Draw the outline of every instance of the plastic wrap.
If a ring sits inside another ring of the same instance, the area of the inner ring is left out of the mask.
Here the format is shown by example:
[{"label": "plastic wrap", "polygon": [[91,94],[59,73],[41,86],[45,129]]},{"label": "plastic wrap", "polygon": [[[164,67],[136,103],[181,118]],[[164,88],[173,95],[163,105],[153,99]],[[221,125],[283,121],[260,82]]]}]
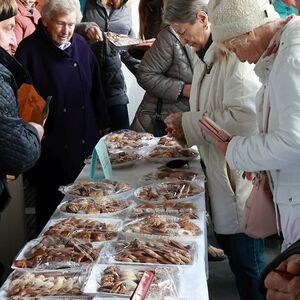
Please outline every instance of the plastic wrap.
[{"label": "plastic wrap", "polygon": [[175,169],[166,167],[162,167],[157,170],[157,171],[149,173],[145,175],[141,178],[141,182],[147,182],[149,183],[159,181],[171,181],[175,180],[176,181],[180,180],[191,181],[204,181],[205,177],[203,173],[195,172],[187,168]]},{"label": "plastic wrap", "polygon": [[164,236],[185,238],[186,237],[195,237],[203,233],[199,225],[197,225],[197,220],[192,221],[188,218],[181,218],[169,216],[159,215],[151,215],[146,217],[125,223],[121,232],[131,236],[142,235],[146,237]]},{"label": "plastic wrap", "polygon": [[53,235],[60,236],[68,238],[73,238],[87,242],[101,242],[109,240],[116,238],[119,230],[122,225],[122,221],[115,219],[103,219],[103,220],[96,218],[79,218],[72,217],[68,218],[63,218],[50,220],[44,229],[41,233],[41,235]]},{"label": "plastic wrap", "polygon": [[45,299],[55,299],[63,297],[63,299],[88,299],[90,296],[83,295],[81,291],[88,274],[88,269],[80,269],[82,270],[58,271],[49,271],[45,272],[37,271],[29,271],[15,270],[7,279],[0,292],[0,299],[8,299],[12,300],[21,299],[35,299],[45,297]]},{"label": "plastic wrap", "polygon": [[[141,154],[131,151],[130,152],[126,151],[121,151],[119,152],[113,153],[109,153],[109,157],[111,162],[112,168],[123,168],[131,166],[143,158]],[[86,164],[91,164],[91,157],[88,157],[85,161]],[[101,168],[101,166],[99,162],[99,160],[97,160],[97,167],[100,168]]]},{"label": "plastic wrap", "polygon": [[150,147],[156,144],[156,141],[153,135],[149,133],[141,132],[137,132],[130,130],[120,130],[108,134],[103,137],[109,151],[116,151],[120,150],[122,151],[127,150],[140,149],[144,147]]},{"label": "plastic wrap", "polygon": [[196,202],[195,203],[191,202],[165,202],[167,203],[155,204],[138,204],[132,208],[129,214],[129,218],[139,218],[155,214],[156,215],[167,215],[179,217],[188,217],[192,219],[198,219],[200,211],[201,211]]},{"label": "plastic wrap", "polygon": [[181,147],[179,146],[169,147],[161,146],[157,146],[149,152],[145,159],[147,159],[154,162],[164,163],[170,161],[170,160],[179,159],[189,161],[194,159],[198,157],[199,155],[198,151],[194,149]]},{"label": "plastic wrap", "polygon": [[132,189],[130,185],[121,181],[104,179],[106,180],[95,181],[91,180],[80,180],[70,185],[66,186],[62,186],[58,189],[64,194],[75,197],[75,196],[90,197],[98,197],[112,195],[116,195],[124,197],[124,198],[128,196],[132,193]]},{"label": "plastic wrap", "polygon": [[146,266],[124,265],[100,265],[96,264],[91,271],[91,272],[83,290],[84,293],[93,295],[97,294],[105,296],[106,295],[117,296],[124,295],[131,296],[139,281],[144,271],[150,271],[154,273],[154,279],[147,294],[147,299],[163,299],[168,296],[171,297],[178,297],[180,290],[180,284],[181,268],[174,266],[163,267],[157,266]]},{"label": "plastic wrap", "polygon": [[70,201],[61,203],[58,208],[59,211],[66,215],[73,216],[75,215],[80,216],[93,215],[91,216],[109,217],[116,216],[127,212],[132,206],[132,201],[127,200],[123,199],[117,199],[110,197],[103,196],[98,198],[83,197],[79,197],[74,199]]},{"label": "plastic wrap", "polygon": [[12,265],[12,268],[33,269],[51,269],[76,268],[86,266],[92,263],[98,258],[100,251],[100,245],[96,246],[88,243],[83,243],[75,239],[68,239],[57,236],[46,236],[31,241],[26,244],[17,256]]},{"label": "plastic wrap", "polygon": [[189,201],[193,200],[204,192],[204,188],[194,183],[187,181],[170,181],[168,182],[156,183],[140,187],[134,191],[134,196],[140,201],[147,203],[157,204],[158,203],[162,203],[166,201],[180,201],[182,200]]},{"label": "plastic wrap", "polygon": [[157,240],[143,239],[135,239],[133,240],[123,240],[106,243],[101,252],[100,263],[119,263],[146,264],[155,265],[159,264],[174,265],[191,265],[196,261],[197,255],[197,243],[188,243],[176,241],[172,239]]}]

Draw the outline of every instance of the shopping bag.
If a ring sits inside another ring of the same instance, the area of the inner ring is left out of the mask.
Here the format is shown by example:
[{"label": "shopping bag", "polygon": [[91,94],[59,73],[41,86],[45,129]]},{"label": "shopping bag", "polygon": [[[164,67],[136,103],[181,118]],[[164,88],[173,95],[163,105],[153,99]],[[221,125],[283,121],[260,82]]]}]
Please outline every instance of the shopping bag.
[{"label": "shopping bag", "polygon": [[24,83],[18,90],[18,100],[20,117],[27,123],[30,122],[34,122],[43,125],[48,115],[49,105],[51,98],[52,97],[48,97],[46,101],[39,95],[32,84]]},{"label": "shopping bag", "polygon": [[224,142],[229,142],[231,138],[232,137],[230,133],[223,129],[213,121],[213,120],[206,116],[202,116],[202,117],[199,121],[199,125],[202,130],[219,141]]},{"label": "shopping bag", "polygon": [[263,171],[263,172],[256,173],[256,175],[252,182],[253,184],[253,188],[246,202],[242,218],[242,226],[244,233],[251,237],[256,238],[265,238],[278,232],[277,228],[276,215],[276,207],[273,201],[273,196],[269,184],[267,173]]}]

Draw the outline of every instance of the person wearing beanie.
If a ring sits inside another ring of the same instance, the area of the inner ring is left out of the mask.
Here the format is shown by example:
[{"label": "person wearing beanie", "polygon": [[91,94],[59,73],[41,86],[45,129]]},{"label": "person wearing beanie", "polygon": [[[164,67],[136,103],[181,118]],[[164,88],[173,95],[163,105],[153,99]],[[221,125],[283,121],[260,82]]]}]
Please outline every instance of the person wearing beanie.
[{"label": "person wearing beanie", "polygon": [[[229,143],[219,143],[218,147],[226,156],[226,160],[232,169],[253,172],[265,170],[269,171],[270,177],[270,184],[273,189],[273,197],[279,210],[281,230],[284,238],[282,246],[283,250],[300,238],[300,117],[300,18],[294,15],[289,16],[282,21],[268,1],[250,0],[240,0],[222,1],[210,0],[209,11],[212,17],[212,37],[225,45],[230,51],[234,52],[241,61],[246,61],[256,64],[255,71],[262,83],[261,88],[257,94],[257,105],[260,132],[250,137],[235,136]],[[267,133],[262,133],[262,128],[267,126]],[[246,25],[242,26],[243,21]],[[236,26],[239,22],[240,26]]]},{"label": "person wearing beanie", "polygon": [[17,46],[20,42],[20,41],[29,35],[33,33],[36,28],[38,21],[40,17],[40,12],[35,8],[35,4],[36,0],[16,0],[18,7],[18,12],[16,16],[16,24],[14,30],[16,36]]},{"label": "person wearing beanie", "polygon": [[217,242],[227,255],[231,269],[235,276],[238,291],[241,299],[246,300],[259,300],[263,298],[259,291],[259,278],[264,265],[264,247],[263,240],[251,238],[243,233],[241,223],[242,215],[246,200],[252,190],[252,184],[242,178],[242,172],[230,169],[226,163],[224,156],[216,149],[215,140],[199,128],[199,119],[204,115],[208,116],[226,130],[235,135],[251,136],[257,132],[257,126],[255,110],[255,95],[261,85],[250,64],[240,62],[235,55],[219,47],[212,39],[209,18],[207,11],[207,0],[192,0],[188,1],[176,0],[169,0],[166,5],[164,13],[164,21],[172,26],[179,36],[182,43],[191,45],[194,49],[194,72],[191,91],[189,112],[171,114],[164,121],[174,137],[182,143],[189,146],[197,145],[206,169],[207,184],[211,217]]},{"label": "person wearing beanie", "polygon": [[16,176],[30,169],[37,161],[40,155],[40,141],[43,135],[43,128],[39,124],[31,122],[26,124],[19,116],[17,94],[17,90],[27,78],[26,73],[24,69],[12,55],[13,48],[16,44],[14,31],[15,19],[17,12],[17,3],[13,0],[1,0],[0,5],[0,102],[0,213],[6,206],[10,199],[10,195],[7,184],[6,179],[7,174]]}]

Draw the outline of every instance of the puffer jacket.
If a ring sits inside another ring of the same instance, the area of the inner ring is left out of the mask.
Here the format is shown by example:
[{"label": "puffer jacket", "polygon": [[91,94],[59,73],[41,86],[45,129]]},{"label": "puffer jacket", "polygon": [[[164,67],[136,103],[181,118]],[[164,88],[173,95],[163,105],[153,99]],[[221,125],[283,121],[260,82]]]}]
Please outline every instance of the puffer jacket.
[{"label": "puffer jacket", "polygon": [[218,124],[233,135],[238,135],[248,136],[254,134],[257,130],[257,126],[255,110],[255,96],[260,85],[258,79],[253,70],[253,66],[247,63],[241,63],[234,54],[226,54],[221,52],[217,47],[213,42],[206,52],[202,62],[195,54],[194,74],[190,101],[191,111],[183,113],[182,124],[188,146],[197,145],[202,159],[206,167],[208,189],[210,200],[212,219],[215,232],[219,234],[234,234],[242,232],[241,221],[245,202],[251,191],[252,187],[252,183],[242,178],[242,171],[234,170],[230,169],[227,164],[225,158],[217,148],[215,139],[209,136],[199,128],[199,120],[204,113]]},{"label": "puffer jacket", "polygon": [[262,98],[264,103],[258,106],[264,109],[259,111],[260,130],[265,122],[266,114],[266,100],[269,99],[270,103],[270,110],[267,134],[259,134],[248,138],[238,137],[234,137],[229,144],[227,149],[226,158],[229,164],[233,168],[248,171],[253,171],[270,170],[271,177],[274,184],[274,188],[273,195],[279,209],[281,228],[283,234],[284,240],[283,248],[287,247],[300,238],[300,90],[299,83],[300,79],[299,75],[300,65],[300,18],[295,16],[285,26],[280,39],[278,42],[279,47],[276,55],[267,56],[259,61],[255,66],[255,70],[263,84],[261,89],[258,94],[258,99]]},{"label": "puffer jacket", "polygon": [[192,82],[193,71],[191,53],[190,47],[182,46],[177,35],[168,25],[159,33],[156,40],[150,49],[146,53],[138,68],[137,75],[138,83],[144,88],[146,92],[142,101],[137,111],[133,122],[131,128],[137,131],[145,131],[153,133],[153,121],[156,115],[157,103],[159,98],[162,99],[162,106],[161,119],[163,119],[171,113],[189,111],[189,99],[181,95],[184,84]]},{"label": "puffer jacket", "polygon": [[36,129],[32,126],[23,122],[19,115],[17,99],[17,89],[26,80],[26,73],[19,63],[2,48],[0,46],[0,145],[1,143],[0,152],[0,211],[3,210],[9,199],[9,192],[8,192],[5,178],[7,174],[14,175],[18,175],[34,166],[40,155],[40,143]]}]

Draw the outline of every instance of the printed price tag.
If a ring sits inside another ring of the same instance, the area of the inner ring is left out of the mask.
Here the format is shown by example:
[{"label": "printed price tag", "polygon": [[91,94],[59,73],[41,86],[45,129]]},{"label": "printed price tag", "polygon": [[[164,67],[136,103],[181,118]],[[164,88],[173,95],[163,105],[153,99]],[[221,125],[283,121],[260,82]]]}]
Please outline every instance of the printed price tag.
[{"label": "printed price tag", "polygon": [[[106,145],[104,141],[100,140],[95,147],[92,154],[91,165],[90,174],[90,178],[93,179],[101,178],[110,179],[112,178],[112,168],[108,152],[107,151]],[[96,177],[95,174],[96,167],[97,157],[99,158],[104,176],[105,177],[102,176]]]}]

